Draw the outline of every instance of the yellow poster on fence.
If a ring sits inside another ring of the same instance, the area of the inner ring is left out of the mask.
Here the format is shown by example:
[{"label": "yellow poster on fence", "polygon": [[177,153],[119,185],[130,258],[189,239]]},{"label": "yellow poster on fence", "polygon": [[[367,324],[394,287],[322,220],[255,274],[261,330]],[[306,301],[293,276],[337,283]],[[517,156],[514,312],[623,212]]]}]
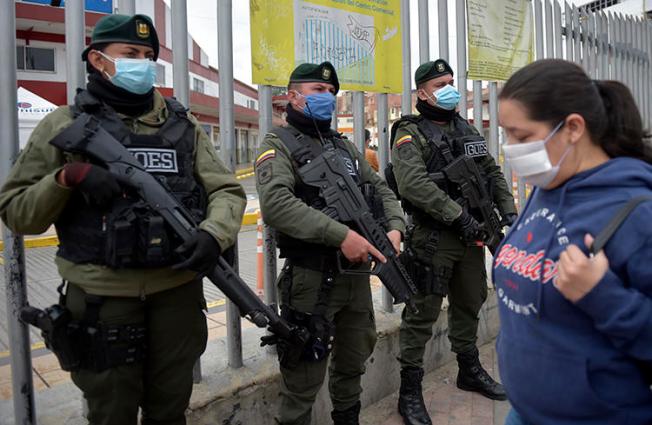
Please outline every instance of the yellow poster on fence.
[{"label": "yellow poster on fence", "polygon": [[531,62],[533,58],[533,39],[532,6],[531,0],[467,0],[468,32],[468,53],[469,57],[468,72],[468,78],[474,80],[499,81],[507,80],[515,71]]},{"label": "yellow poster on fence", "polygon": [[250,0],[252,57],[252,81],[257,84],[279,86],[286,86],[291,72],[297,65],[307,62],[312,63],[331,62],[336,69],[342,89],[392,93],[399,93],[402,89],[402,53],[400,19],[400,0]]}]

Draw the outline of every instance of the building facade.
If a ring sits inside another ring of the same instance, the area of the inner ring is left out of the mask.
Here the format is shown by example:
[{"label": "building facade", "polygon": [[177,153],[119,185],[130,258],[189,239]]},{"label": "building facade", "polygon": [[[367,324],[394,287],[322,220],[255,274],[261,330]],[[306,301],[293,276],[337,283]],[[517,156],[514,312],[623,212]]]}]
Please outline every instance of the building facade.
[{"label": "building facade", "polygon": [[[16,53],[18,86],[23,88],[57,105],[67,105],[66,92],[67,70],[65,47],[64,7],[50,7],[50,0],[17,0],[15,4],[17,48]],[[187,37],[189,58],[188,62],[190,95],[190,110],[198,119],[218,150],[220,149],[219,128],[218,70],[209,65],[209,57],[188,33]],[[236,158],[238,165],[253,162],[258,138],[258,93],[256,89],[240,81],[234,80],[234,103]],[[156,87],[166,96],[172,96],[173,68],[173,59],[170,9],[163,0],[136,0],[136,12],[152,17],[161,44],[157,67]],[[117,7],[117,0],[86,0],[85,25],[86,43],[90,42],[90,36],[97,21]]]}]

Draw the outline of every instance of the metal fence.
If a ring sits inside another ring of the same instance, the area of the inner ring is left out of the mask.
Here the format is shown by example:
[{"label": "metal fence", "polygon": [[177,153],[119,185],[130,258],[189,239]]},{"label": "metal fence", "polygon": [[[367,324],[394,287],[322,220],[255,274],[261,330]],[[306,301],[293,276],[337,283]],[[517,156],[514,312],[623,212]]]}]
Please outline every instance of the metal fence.
[{"label": "metal fence", "polygon": [[[652,23],[639,18],[606,12],[591,12],[554,0],[532,0],[534,22],[536,58],[564,58],[578,63],[595,79],[618,79],[630,87],[648,127],[652,126],[652,103],[650,59],[652,55]],[[27,303],[23,242],[23,238],[3,226],[6,289],[7,295],[15,417],[16,424],[36,424],[28,334],[26,325],[18,320],[18,310]],[[223,161],[233,171],[235,146],[233,102],[232,0],[219,0],[218,5],[219,104],[221,151]],[[0,88],[4,95],[0,108],[0,181],[6,177],[18,153],[16,98],[16,64],[14,55],[8,55],[0,64]],[[83,0],[66,0],[65,24],[68,74],[69,102],[76,88],[84,85],[84,69],[78,55],[84,44]],[[185,106],[189,104],[186,0],[174,0],[172,4],[172,22],[174,94]],[[438,57],[449,59],[448,1],[437,0],[437,21],[428,19],[428,9],[435,1],[419,0],[417,21],[419,26],[419,58],[421,63],[430,60],[429,29],[437,29],[439,36]],[[500,158],[500,141],[503,137],[498,125],[498,81],[473,81],[474,124],[482,128],[483,88],[488,88],[489,132],[488,144],[492,156]],[[464,0],[454,0],[457,70],[457,85],[461,95],[460,114],[467,117],[467,89],[466,16]],[[227,305],[227,330],[228,364],[235,368],[243,366],[241,327],[241,319],[236,307],[230,301]],[[269,226],[264,226],[265,301],[270,304],[276,304],[276,248]],[[389,158],[389,131],[387,93],[377,93],[378,111],[379,159],[382,175]],[[406,114],[412,112],[410,52],[410,33],[402,30],[402,61],[403,81],[402,109]],[[272,126],[272,91],[270,86],[259,86],[259,133],[261,140]],[[15,13],[2,13],[0,17],[0,30],[5,33],[0,39],[0,51],[15,51]],[[354,128],[355,142],[359,149],[364,150],[364,92],[354,93]],[[409,0],[401,0],[401,24],[403,29],[410,28]],[[118,0],[118,8],[125,13],[135,13],[135,0]],[[393,306],[390,294],[383,288],[383,310],[392,312]],[[526,186],[519,180],[515,194],[520,203],[525,199]],[[14,0],[0,0],[0,10],[14,11]],[[195,370],[195,380],[200,381],[202,371],[198,364]],[[512,174],[508,167],[503,167],[507,180],[512,182]]]}]

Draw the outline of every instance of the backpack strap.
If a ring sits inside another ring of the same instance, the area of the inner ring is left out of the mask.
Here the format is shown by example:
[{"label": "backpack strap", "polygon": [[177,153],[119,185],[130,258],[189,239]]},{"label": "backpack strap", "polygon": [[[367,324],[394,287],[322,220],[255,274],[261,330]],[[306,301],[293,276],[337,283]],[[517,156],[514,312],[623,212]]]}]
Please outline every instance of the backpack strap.
[{"label": "backpack strap", "polygon": [[304,135],[292,127],[274,127],[269,133],[276,135],[283,142],[290,152],[293,160],[301,167],[311,161],[316,157],[308,143],[302,143]]},{"label": "backpack strap", "polygon": [[608,241],[633,210],[640,204],[646,201],[652,201],[652,196],[648,195],[643,195],[630,200],[621,208],[607,225],[595,238],[593,243],[589,249],[592,256],[602,250]]}]

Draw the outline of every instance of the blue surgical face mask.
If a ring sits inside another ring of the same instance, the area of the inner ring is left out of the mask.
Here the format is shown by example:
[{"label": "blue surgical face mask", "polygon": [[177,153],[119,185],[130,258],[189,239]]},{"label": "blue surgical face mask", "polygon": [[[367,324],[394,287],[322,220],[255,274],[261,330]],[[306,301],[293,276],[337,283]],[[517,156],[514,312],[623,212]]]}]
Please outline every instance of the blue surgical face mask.
[{"label": "blue surgical face mask", "polygon": [[105,72],[105,74],[113,84],[135,94],[145,94],[153,87],[156,77],[156,66],[155,62],[149,59],[117,58],[113,58],[99,51],[102,56],[111,61],[115,64],[115,74],[112,76]]},{"label": "blue surgical face mask", "polygon": [[306,116],[314,118],[314,119],[323,121],[332,119],[332,116],[335,109],[336,99],[333,93],[327,92],[305,95],[305,96],[298,92],[295,92],[300,96],[305,98],[306,102],[303,111]]},{"label": "blue surgical face mask", "polygon": [[432,93],[436,100],[435,105],[440,108],[446,110],[453,110],[458,104],[460,99],[460,95],[456,88],[451,85],[447,84],[447,85],[438,90]]}]

